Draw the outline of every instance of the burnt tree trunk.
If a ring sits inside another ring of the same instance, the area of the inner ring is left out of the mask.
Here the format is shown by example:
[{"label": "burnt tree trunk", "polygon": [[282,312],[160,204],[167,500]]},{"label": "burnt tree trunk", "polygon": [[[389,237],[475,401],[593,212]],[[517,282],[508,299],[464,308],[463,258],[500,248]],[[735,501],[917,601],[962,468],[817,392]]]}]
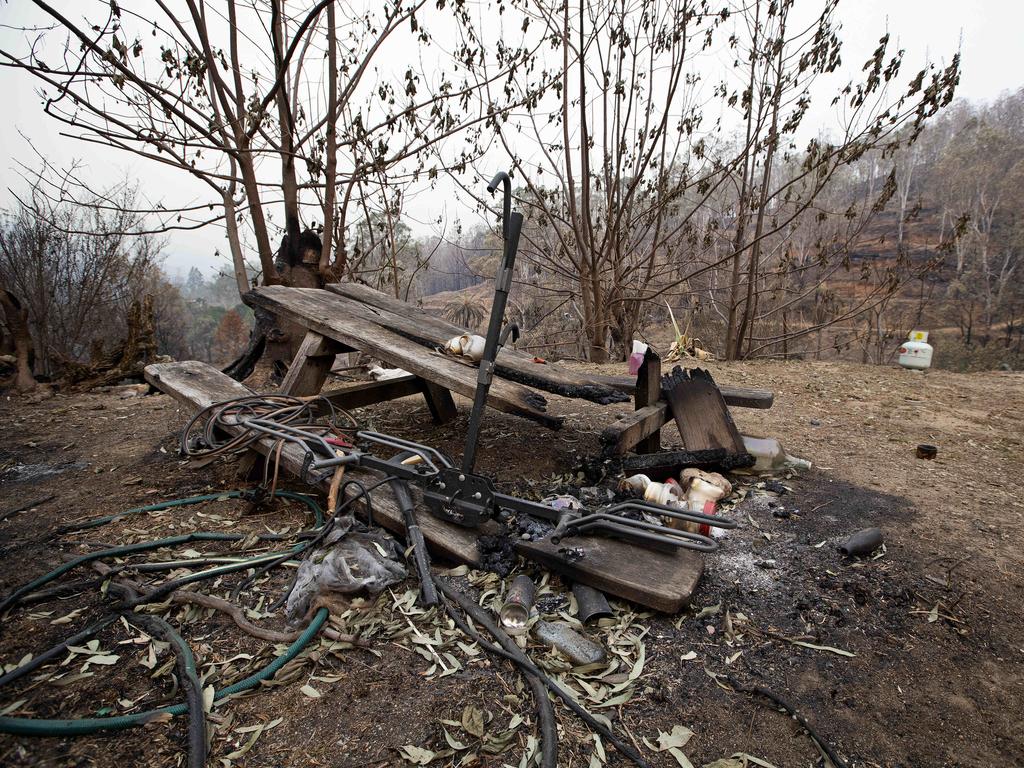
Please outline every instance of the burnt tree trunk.
[{"label": "burnt tree trunk", "polygon": [[104,350],[102,340],[94,341],[91,348],[90,362],[85,364],[64,359],[62,380],[66,383],[84,389],[114,384],[124,379],[144,381],[144,367],[157,359],[153,297],[147,294],[141,302],[133,301],[129,309],[125,339],[108,352]]},{"label": "burnt tree trunk", "polygon": [[35,389],[37,384],[32,372],[32,359],[33,353],[31,336],[29,330],[27,313],[17,298],[6,289],[0,288],[0,306],[3,310],[5,323],[12,337],[15,356],[16,371],[12,382],[15,389],[20,392],[26,392]]},{"label": "burnt tree trunk", "polygon": [[[306,333],[306,329],[298,324],[281,319],[254,305],[243,294],[242,301],[254,310],[255,321],[247,347],[240,356],[224,369],[223,373],[240,382],[251,375],[260,359],[266,359],[273,367],[275,374],[285,370],[294,357]],[[324,280],[319,268],[322,246],[321,238],[310,229],[297,235],[287,234],[283,237],[275,259],[276,282],[293,287],[324,288]]]}]

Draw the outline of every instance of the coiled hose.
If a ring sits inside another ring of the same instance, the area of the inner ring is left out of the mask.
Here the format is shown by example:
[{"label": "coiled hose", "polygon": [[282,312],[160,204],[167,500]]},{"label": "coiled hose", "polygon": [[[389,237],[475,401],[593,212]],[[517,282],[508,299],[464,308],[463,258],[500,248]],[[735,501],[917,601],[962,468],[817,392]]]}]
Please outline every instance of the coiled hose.
[{"label": "coiled hose", "polygon": [[[89,627],[51,648],[26,664],[0,677],[0,688],[28,674],[64,652],[68,646],[96,633],[123,615],[149,628],[170,643],[174,650],[180,675],[187,695],[184,702],[140,713],[100,718],[50,719],[0,717],[0,732],[21,736],[76,736],[111,730],[121,730],[142,725],[161,715],[190,714],[189,743],[189,764],[198,768],[206,759],[205,717],[202,704],[202,687],[197,674],[195,660],[188,643],[163,619],[143,614],[132,614],[129,609],[158,599],[186,584],[269,563],[280,563],[304,550],[310,541],[296,543],[288,552],[273,552],[224,564],[168,582],[142,598],[126,588],[121,607]],[[0,602],[0,613],[16,605],[27,595],[82,565],[110,557],[117,557],[199,541],[240,541],[245,537],[240,534],[194,532],[162,539],[110,548],[83,555],[62,565],[15,590]],[[317,634],[329,617],[329,610],[321,607],[301,634],[291,644],[285,652],[259,671],[214,693],[214,701],[243,692],[274,676],[280,668],[296,657]],[[129,515],[227,498],[245,498],[253,495],[248,491],[228,491],[167,501],[128,510],[64,527],[58,531],[78,530],[97,527]],[[307,496],[279,490],[275,495],[303,502],[311,509],[317,524],[307,533],[316,534],[325,527],[322,510],[315,500]],[[203,564],[204,558],[189,561],[194,565]],[[262,536],[270,541],[282,537]]]},{"label": "coiled hose", "polygon": [[[141,713],[100,718],[64,719],[47,719],[0,717],[0,732],[21,736],[58,736],[62,737],[86,735],[106,730],[122,730],[144,724],[161,715],[177,716],[188,712],[188,704],[184,702],[170,706]],[[304,631],[288,648],[284,653],[258,672],[214,693],[214,701],[255,688],[262,681],[270,679],[282,667],[297,656],[319,631],[330,616],[327,608],[320,608]]]}]

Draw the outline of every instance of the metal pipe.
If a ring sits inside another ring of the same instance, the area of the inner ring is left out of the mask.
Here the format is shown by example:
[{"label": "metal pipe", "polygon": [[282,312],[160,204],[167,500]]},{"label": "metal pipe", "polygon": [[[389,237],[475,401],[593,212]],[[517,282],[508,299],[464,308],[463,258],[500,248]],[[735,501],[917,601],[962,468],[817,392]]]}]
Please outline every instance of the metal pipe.
[{"label": "metal pipe", "polygon": [[503,239],[508,239],[511,207],[511,178],[507,172],[503,171],[498,171],[487,186],[488,192],[492,194],[497,190],[499,183],[503,186],[502,230],[502,235]]},{"label": "metal pipe", "polygon": [[612,611],[604,594],[598,590],[584,584],[576,582],[571,588],[577,604],[577,617],[584,625],[593,619],[612,616]]},{"label": "metal pipe", "polygon": [[505,240],[504,256],[496,278],[495,293],[485,341],[484,353],[479,365],[476,388],[462,464],[463,471],[468,473],[473,471],[482,417],[490,385],[493,378],[500,334],[513,274],[513,269],[523,223],[523,216],[518,212],[511,214],[508,236]]}]

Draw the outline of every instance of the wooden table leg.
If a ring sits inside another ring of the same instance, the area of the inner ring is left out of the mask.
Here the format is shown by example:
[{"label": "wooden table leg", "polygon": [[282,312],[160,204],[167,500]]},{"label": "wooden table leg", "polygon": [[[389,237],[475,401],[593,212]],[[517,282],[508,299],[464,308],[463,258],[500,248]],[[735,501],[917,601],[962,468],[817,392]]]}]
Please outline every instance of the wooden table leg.
[{"label": "wooden table leg", "polygon": [[[648,347],[638,373],[635,395],[635,410],[639,410],[647,406],[654,405],[660,399],[661,373],[660,358],[654,350]],[[636,452],[642,454],[659,452],[660,448],[660,429],[637,442]]]},{"label": "wooden table leg", "polygon": [[337,343],[313,331],[308,331],[302,342],[280,387],[280,393],[295,396],[305,396],[319,394],[340,349]]},{"label": "wooden table leg", "polygon": [[457,410],[452,396],[449,390],[425,379],[421,379],[424,397],[433,419],[436,424],[445,424],[456,418]]}]

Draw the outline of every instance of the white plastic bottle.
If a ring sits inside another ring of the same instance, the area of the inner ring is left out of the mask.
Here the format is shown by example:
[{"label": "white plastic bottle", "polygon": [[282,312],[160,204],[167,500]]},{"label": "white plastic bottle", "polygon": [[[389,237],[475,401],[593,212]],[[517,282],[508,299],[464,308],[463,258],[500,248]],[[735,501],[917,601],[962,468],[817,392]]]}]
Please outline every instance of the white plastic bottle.
[{"label": "white plastic bottle", "polygon": [[776,469],[785,466],[790,466],[802,469],[810,469],[812,465],[809,461],[788,455],[777,439],[771,438],[756,438],[743,435],[742,437],[746,451],[755,457],[756,461],[753,468],[756,471]]}]

